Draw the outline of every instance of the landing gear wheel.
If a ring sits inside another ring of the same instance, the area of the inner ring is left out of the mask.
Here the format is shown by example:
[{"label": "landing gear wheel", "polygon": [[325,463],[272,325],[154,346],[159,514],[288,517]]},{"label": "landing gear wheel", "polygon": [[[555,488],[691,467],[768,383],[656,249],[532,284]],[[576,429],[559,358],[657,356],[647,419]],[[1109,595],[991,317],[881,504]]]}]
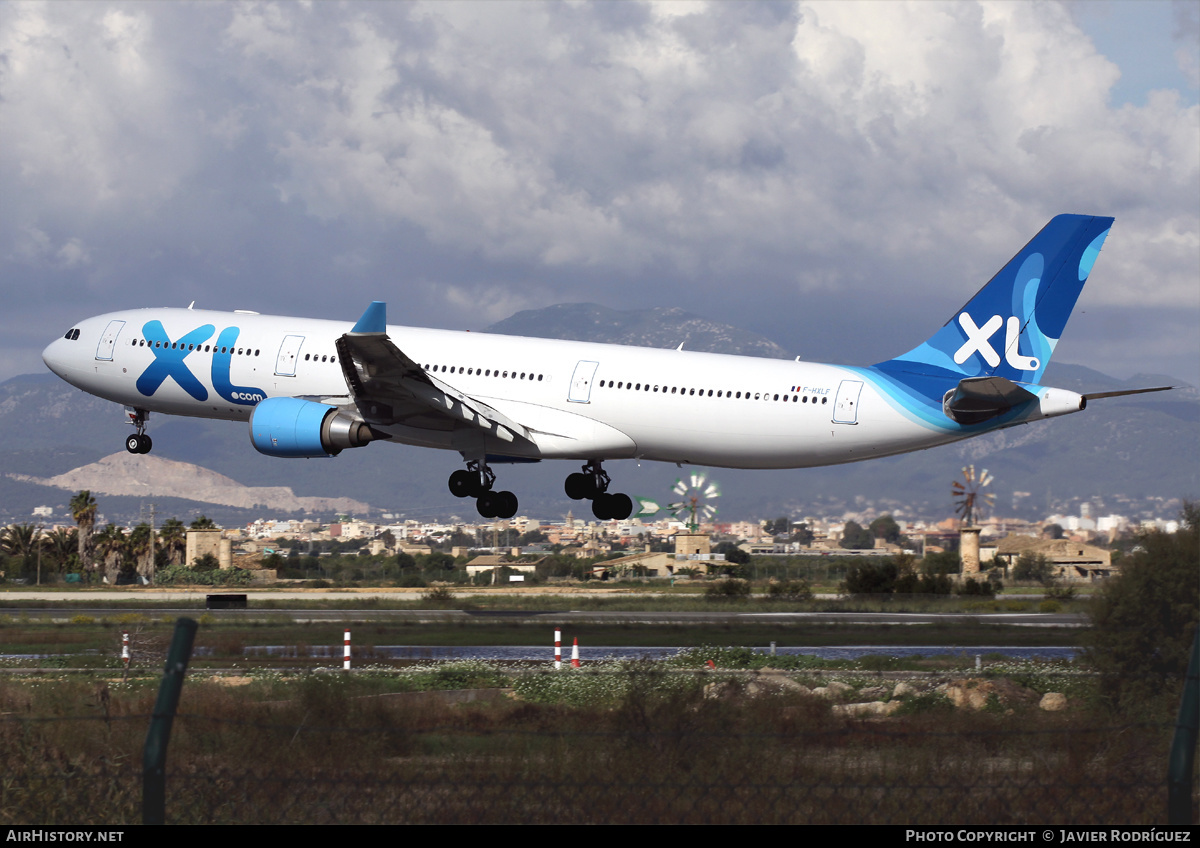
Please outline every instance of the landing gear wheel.
[{"label": "landing gear wheel", "polygon": [[508,491],[493,492],[489,491],[481,494],[477,500],[477,509],[480,515],[485,518],[500,518],[505,519],[513,517],[516,513],[518,508],[518,499],[512,492]]},{"label": "landing gear wheel", "polygon": [[132,454],[145,454],[150,452],[152,445],[152,441],[149,436],[142,434],[136,434],[128,436],[125,443],[126,450]]},{"label": "landing gear wheel", "polygon": [[465,470],[458,470],[450,475],[448,483],[449,490],[453,496],[460,498],[471,496],[478,497],[478,474]]},{"label": "landing gear wheel", "polygon": [[596,496],[592,505],[593,513],[598,520],[625,520],[632,514],[633,508],[632,499],[627,495],[619,493],[611,494],[603,493]]},{"label": "landing gear wheel", "polygon": [[614,505],[615,495],[610,495],[605,492],[596,496],[593,502],[593,513],[598,520],[608,520],[618,518],[615,511],[616,503]]},{"label": "landing gear wheel", "polygon": [[582,473],[571,473],[567,478],[564,485],[565,492],[572,500],[580,500],[589,498],[594,496],[594,487],[592,479],[588,476]]},{"label": "landing gear wheel", "polygon": [[584,465],[581,472],[571,474],[565,479],[564,488],[567,495],[574,500],[589,499],[595,499],[607,492],[610,482],[609,475],[604,471],[600,460],[593,460]]}]

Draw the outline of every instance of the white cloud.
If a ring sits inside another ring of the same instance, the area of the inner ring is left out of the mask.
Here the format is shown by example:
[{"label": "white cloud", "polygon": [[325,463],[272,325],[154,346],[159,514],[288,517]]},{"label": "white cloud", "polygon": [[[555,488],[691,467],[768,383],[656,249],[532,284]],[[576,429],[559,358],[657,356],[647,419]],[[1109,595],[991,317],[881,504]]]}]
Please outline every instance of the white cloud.
[{"label": "white cloud", "polygon": [[158,285],[164,272],[219,299],[286,283],[288,296],[330,297],[329,274],[360,296],[396,274],[398,239],[405,245],[402,266],[439,283],[424,302],[448,323],[564,300],[730,306],[735,323],[758,321],[757,303],[800,298],[806,292],[843,292],[851,303],[901,291],[912,299],[967,295],[1054,213],[1068,211],[1113,214],[1119,219],[1086,297],[1092,306],[1199,308],[1200,110],[1161,90],[1139,105],[1109,106],[1109,94],[1121,72],[1055,3],[898,2],[769,4],[689,3],[8,4],[0,10],[0,251],[10,262],[51,268],[76,289]]}]

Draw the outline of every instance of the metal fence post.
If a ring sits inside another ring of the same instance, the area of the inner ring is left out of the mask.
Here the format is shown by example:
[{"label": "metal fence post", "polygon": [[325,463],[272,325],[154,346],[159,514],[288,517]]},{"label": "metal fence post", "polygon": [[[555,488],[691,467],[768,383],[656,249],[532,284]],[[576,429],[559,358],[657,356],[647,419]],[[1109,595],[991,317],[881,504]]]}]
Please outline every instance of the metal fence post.
[{"label": "metal fence post", "polygon": [[143,758],[143,824],[165,824],[165,770],[167,750],[173,719],[177,710],[184,678],[190,658],[198,623],[190,618],[181,618],[177,621],[164,672],[144,747]]},{"label": "metal fence post", "polygon": [[1200,737],[1200,628],[1195,635],[1169,759],[1168,772],[1168,824],[1190,824],[1194,822],[1191,799],[1193,787],[1193,774],[1197,742]]}]

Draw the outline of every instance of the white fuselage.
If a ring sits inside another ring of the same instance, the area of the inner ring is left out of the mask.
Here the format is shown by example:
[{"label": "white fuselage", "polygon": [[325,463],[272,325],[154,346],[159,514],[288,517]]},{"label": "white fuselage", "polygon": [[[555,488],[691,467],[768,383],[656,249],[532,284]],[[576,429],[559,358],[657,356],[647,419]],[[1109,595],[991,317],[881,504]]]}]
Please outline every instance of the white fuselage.
[{"label": "white fuselage", "polygon": [[[536,447],[515,448],[496,439],[485,446],[489,453],[537,458],[610,459],[631,458],[736,468],[791,468],[843,463],[925,448],[978,434],[952,425],[932,427],[889,402],[876,387],[867,369],[759,358],[475,333],[388,326],[387,334],[398,348],[435,378],[530,428]],[[45,349],[44,361],[62,379],[92,394],[138,409],[167,414],[247,421],[258,400],[270,397],[303,397],[335,404],[348,401],[350,394],[334,343],[352,328],[351,322],[165,308],[116,312],[83,321]],[[453,431],[391,426],[382,428],[394,441],[464,451]],[[223,354],[217,341],[235,339]]]}]

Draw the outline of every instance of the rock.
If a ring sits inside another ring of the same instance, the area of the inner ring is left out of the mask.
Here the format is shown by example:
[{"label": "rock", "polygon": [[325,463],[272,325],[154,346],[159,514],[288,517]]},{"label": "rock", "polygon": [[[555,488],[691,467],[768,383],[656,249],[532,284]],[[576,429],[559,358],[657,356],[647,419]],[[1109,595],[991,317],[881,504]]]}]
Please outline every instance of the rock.
[{"label": "rock", "polygon": [[832,706],[832,712],[837,715],[856,717],[865,716],[889,716],[898,710],[901,706],[900,702],[894,701],[873,701],[875,702],[856,703]]},{"label": "rock", "polygon": [[968,678],[951,681],[938,687],[937,691],[942,692],[956,707],[982,710],[992,701],[1006,707],[1018,705],[1032,705],[1038,701],[1037,693],[1004,679],[995,679]]},{"label": "rock", "polygon": [[833,681],[823,687],[819,687],[812,690],[812,694],[831,700],[839,701],[844,700],[853,692],[853,687],[838,681]]},{"label": "rock", "polygon": [[1060,711],[1066,709],[1067,705],[1067,700],[1066,696],[1060,693],[1050,692],[1044,694],[1039,704],[1040,709],[1047,711]]}]

